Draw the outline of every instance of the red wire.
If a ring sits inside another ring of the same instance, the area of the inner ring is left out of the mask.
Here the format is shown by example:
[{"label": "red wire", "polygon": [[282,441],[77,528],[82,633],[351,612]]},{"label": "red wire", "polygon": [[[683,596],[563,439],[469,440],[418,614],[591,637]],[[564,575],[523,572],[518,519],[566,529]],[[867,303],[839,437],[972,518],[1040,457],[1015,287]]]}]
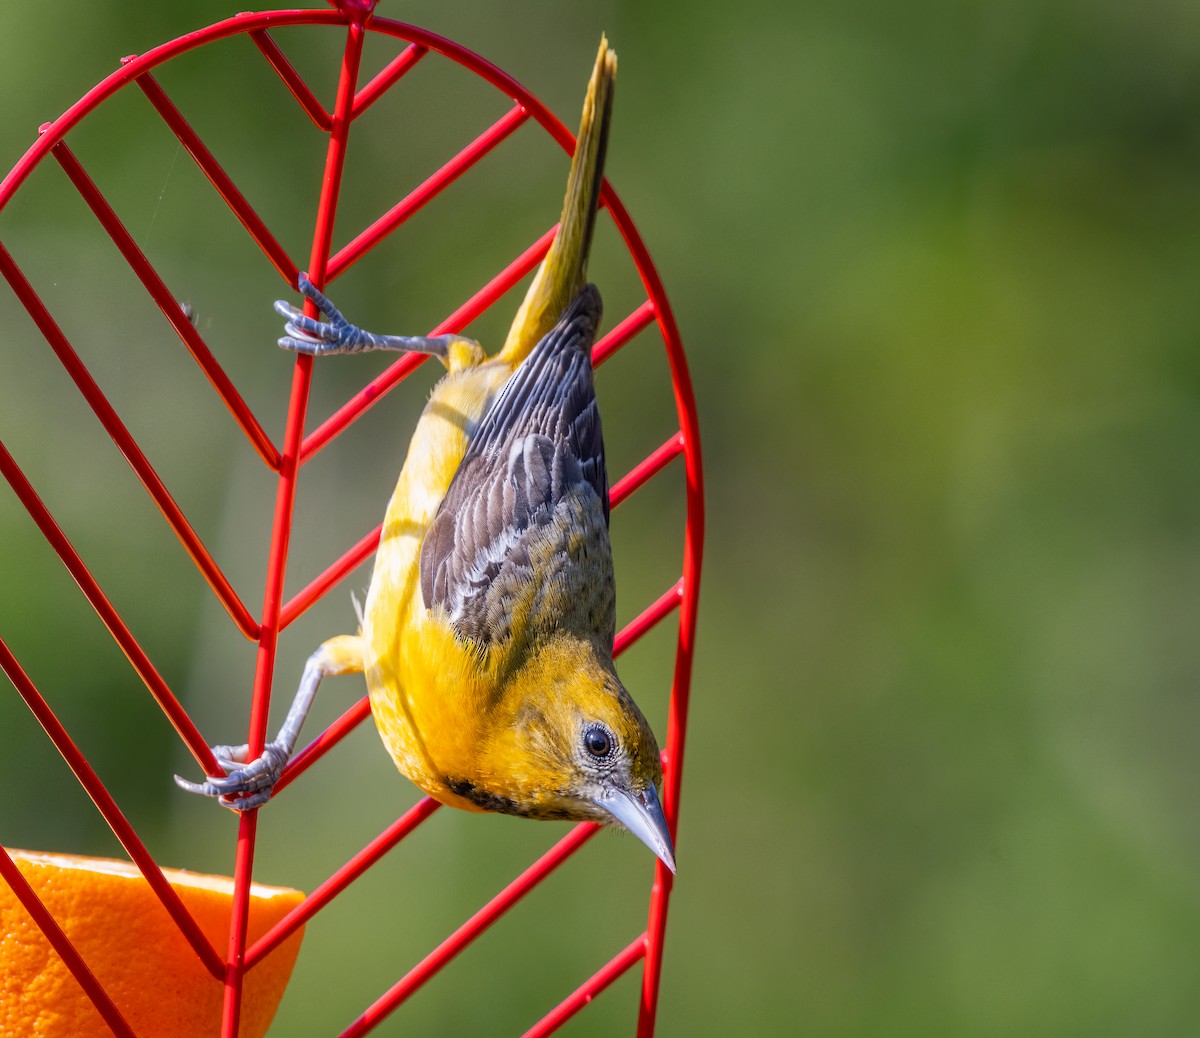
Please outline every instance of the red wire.
[{"label": "red wire", "polygon": [[0,470],[48,542],[53,548],[96,612],[194,756],[208,774],[216,776],[223,774],[203,737],[115,609],[5,447],[0,442]]},{"label": "red wire", "polygon": [[499,144],[506,139],[528,119],[529,114],[522,106],[517,105],[436,172],[351,241],[332,258],[329,265],[329,281],[339,276],[398,228],[409,218],[485,157]]},{"label": "red wire", "polygon": [[125,457],[179,540],[241,632],[249,638],[257,638],[258,626],[130,433],[37,294],[4,246],[0,243],[0,269],[110,437]]},{"label": "red wire", "polygon": [[0,665],[75,775],[155,894],[204,965],[215,978],[221,976],[223,964],[218,954],[138,836],[130,823],[98,776],[5,643],[0,638]]},{"label": "red wire", "polygon": [[53,154],[162,312],[180,337],[256,451],[270,468],[277,469],[280,461],[278,452],[247,405],[196,330],[173,294],[150,263],[94,183],[65,143],[60,141],[53,149]]},{"label": "red wire", "polygon": [[685,450],[685,443],[681,433],[676,433],[633,469],[613,485],[610,491],[610,507],[615,509],[618,505],[660,471],[672,460]]},{"label": "red wire", "polygon": [[[251,759],[260,756],[265,740],[284,584],[302,442],[311,379],[312,357],[301,354],[296,358],[283,447],[267,571],[262,623],[249,725],[248,741]],[[338,85],[309,265],[310,278],[319,286],[324,285],[350,128],[350,117],[365,33],[361,18],[350,21]],[[245,948],[257,810],[242,813],[234,878],[234,892],[222,1033],[228,1038],[236,1038],[243,980],[242,960]],[[315,305],[308,299],[304,311],[310,316],[318,316]]]},{"label": "red wire", "polygon": [[412,44],[406,48],[357,93],[353,104],[351,118],[356,119],[389,90],[413,67],[430,52],[428,48],[419,44]]},{"label": "red wire", "polygon": [[240,222],[288,285],[295,286],[299,269],[223,168],[151,74],[145,73],[135,81]]},{"label": "red wire", "polygon": [[654,301],[648,299],[599,340],[593,347],[592,358],[593,367],[598,368],[613,354],[652,322],[655,315]]},{"label": "red wire", "polygon": [[646,934],[641,934],[623,950],[524,1034],[521,1038],[541,1038],[554,1032],[645,956],[647,947]]},{"label": "red wire", "polygon": [[251,968],[357,879],[436,811],[441,805],[427,796],[421,800],[337,870],[298,906],[258,940],[245,954],[245,967]]},{"label": "red wire", "polygon": [[332,117],[317,98],[265,29],[251,30],[248,34],[283,82],[300,106],[320,131],[328,132],[332,122]]},{"label": "red wire", "polygon": [[[677,839],[684,749],[685,745],[704,534],[703,481],[698,422],[693,391],[679,332],[670,306],[659,307],[658,319],[671,371],[684,448],[687,513],[684,535],[683,571],[680,582],[680,617],[673,685],[669,702],[664,771],[663,807],[673,841]],[[647,933],[648,944],[639,1015],[638,1038],[652,1038],[655,1024],[668,905],[674,877],[659,860],[655,866],[655,881],[652,891]],[[635,261],[650,298],[665,300],[665,290],[642,240],[619,199],[614,196],[609,199],[610,208]]]},{"label": "red wire", "polygon": [[579,824],[440,944],[340,1034],[338,1038],[359,1038],[368,1033],[490,926],[599,831],[599,826],[589,822]]}]

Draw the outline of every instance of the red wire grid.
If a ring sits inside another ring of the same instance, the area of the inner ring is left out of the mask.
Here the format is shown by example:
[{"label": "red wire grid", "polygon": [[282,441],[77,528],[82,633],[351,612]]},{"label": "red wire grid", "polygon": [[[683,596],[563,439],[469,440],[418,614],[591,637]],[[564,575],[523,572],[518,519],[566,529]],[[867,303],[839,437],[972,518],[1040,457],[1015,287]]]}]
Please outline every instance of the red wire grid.
[{"label": "red wire grid", "polygon": [[[254,755],[264,747],[278,634],[374,552],[380,529],[371,530],[289,601],[283,592],[298,476],[303,465],[396,386],[425,358],[404,354],[317,427],[304,433],[313,358],[296,356],[282,443],[268,435],[165,283],[68,146],[66,136],[91,111],[131,84],[139,88],[289,288],[302,268],[321,286],[338,277],[529,120],[570,153],[575,141],[565,126],[519,83],[475,53],[420,28],[373,15],[374,0],[341,0],[333,10],[281,10],[237,15],[128,59],[52,123],[0,184],[0,212],[43,159],[53,156],[168,321],[261,460],[278,478],[261,613],[257,619],[238,595],[8,249],[0,242],[0,271],[238,630],[257,645],[248,737]],[[329,138],[310,254],[303,268],[291,257],[153,76],[152,70],[189,51],[239,35],[248,37],[313,124]],[[513,108],[339,251],[331,252],[335,216],[351,128],[357,118],[419,63],[430,58],[454,61],[512,99]],[[663,806],[672,836],[676,835],[703,536],[702,473],[694,398],[678,330],[658,274],[637,230],[607,180],[600,195],[640,275],[647,298],[595,344],[597,366],[650,325],[657,324],[669,363],[679,430],[619,480],[610,491],[614,508],[680,457],[685,473],[686,516],[681,576],[617,635],[618,655],[678,609],[678,629],[665,744]],[[238,823],[233,913],[227,948],[213,948],[162,874],[152,855],[8,645],[0,638],[1,667],[204,965],[225,987],[220,1038],[237,1038],[244,975],[427,819],[440,805],[425,797],[343,864],[273,929],[247,948],[247,916],[255,853],[257,811],[245,812]],[[198,763],[209,776],[223,775],[198,729],[2,442],[0,471]],[[342,1031],[340,1038],[364,1036],[591,838],[599,827],[580,823],[429,953]],[[656,861],[646,929],[525,1033],[527,1037],[549,1035],[638,962],[643,964],[637,1031],[639,1038],[653,1035],[672,874]],[[345,42],[332,109],[325,106],[270,35],[273,28],[305,25],[344,30]],[[129,1024],[2,848],[0,874],[15,892],[116,1035],[133,1038]],[[459,332],[536,267],[554,238],[553,226],[429,333]],[[291,761],[275,791],[279,793],[370,715],[365,695]],[[360,59],[367,32],[406,43],[395,59],[365,85],[358,85]]]}]

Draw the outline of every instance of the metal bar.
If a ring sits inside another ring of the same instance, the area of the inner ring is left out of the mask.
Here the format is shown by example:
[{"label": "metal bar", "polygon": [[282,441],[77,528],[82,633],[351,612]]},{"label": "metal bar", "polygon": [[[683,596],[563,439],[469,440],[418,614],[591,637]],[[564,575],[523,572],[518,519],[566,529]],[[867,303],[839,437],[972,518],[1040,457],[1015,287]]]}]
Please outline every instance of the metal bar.
[{"label": "metal bar", "polygon": [[[699,482],[691,477],[699,475],[698,456],[694,453],[686,459],[689,465],[689,518],[685,533],[684,573],[679,582],[681,611],[673,688],[669,703],[666,745],[663,755],[663,806],[673,843],[678,847],[677,838],[681,784],[694,645],[702,531],[702,510],[698,521],[694,494],[701,494]],[[655,866],[655,880],[651,890],[647,929],[647,951],[639,1013],[638,1038],[653,1038],[669,900],[675,877],[659,860]]]},{"label": "metal bar", "polygon": [[[300,354],[295,362],[281,461],[265,586],[262,622],[247,740],[251,759],[261,755],[266,733],[288,551],[312,369],[312,357]],[[351,123],[351,110],[365,36],[364,19],[371,13],[365,10],[349,22],[340,72],[309,263],[309,275],[317,286],[324,285]],[[257,810],[242,814],[234,878],[234,893],[223,1012],[223,1038],[236,1038],[242,991],[243,969]],[[316,307],[306,300],[305,312],[315,317]]]},{"label": "metal bar", "polygon": [[[243,12],[164,43],[126,61],[116,70],[89,90],[52,122],[43,128],[46,132],[25,153],[0,182],[0,211],[7,204],[32,171],[56,144],[88,114],[140,75],[189,51],[229,37],[260,31],[275,25],[345,25],[345,16],[335,10],[297,10],[282,12],[269,10],[260,12]],[[440,49],[437,42],[442,38],[421,33],[425,45]]]},{"label": "metal bar", "polygon": [[[670,871],[658,861],[655,870],[655,880],[652,886],[648,918],[647,945],[637,1031],[638,1038],[651,1038],[655,1027],[658,991],[661,978],[661,969],[667,910],[673,877]],[[664,774],[664,784],[668,780]]]},{"label": "metal bar", "polygon": [[289,601],[282,610],[280,621],[281,629],[285,628],[374,552],[378,545],[382,527],[381,523],[362,538],[329,567]]},{"label": "metal bar", "polygon": [[4,246],[0,243],[0,269],[104,428],[128,462],[191,559],[241,632],[248,638],[257,638],[258,625],[194,530],[185,516],[35,291]]},{"label": "metal bar", "polygon": [[336,745],[361,723],[372,715],[368,696],[364,695],[290,761],[275,787],[272,795],[276,795]]},{"label": "metal bar", "polygon": [[248,921],[248,900],[254,860],[258,811],[253,810],[240,813],[235,853],[234,884],[224,974],[224,988],[221,1018],[221,1038],[238,1038],[245,968],[243,961]]},{"label": "metal bar", "polygon": [[588,980],[525,1033],[521,1038],[540,1038],[552,1034],[645,956],[646,952],[646,936],[644,932]]},{"label": "metal bar", "polygon": [[307,922],[436,811],[442,805],[428,797],[424,797],[336,871],[315,890],[248,949],[245,956],[245,968],[249,970],[264,958],[297,929]]},{"label": "metal bar", "polygon": [[440,323],[431,335],[459,332],[482,314],[526,276],[543,260],[558,230],[557,222],[529,246],[483,287]]},{"label": "metal bar", "polygon": [[682,434],[677,432],[628,473],[614,484],[610,491],[610,507],[615,508],[629,496],[660,471],[672,460],[684,451],[684,443]]},{"label": "metal bar", "polygon": [[683,597],[683,577],[625,627],[616,637],[614,645],[614,658],[618,656],[647,633],[651,629],[671,612],[680,605]]},{"label": "metal bar", "polygon": [[651,323],[656,315],[653,300],[646,300],[593,346],[592,361],[593,368],[597,368],[619,349]]},{"label": "metal bar", "polygon": [[195,758],[208,775],[218,777],[224,775],[199,731],[121,618],[2,442],[0,442],[0,470],[33,520],[58,556],[120,648]]},{"label": "metal bar", "polygon": [[152,891],[176,924],[205,967],[216,979],[222,975],[223,965],[221,958],[165,876],[112,796],[4,641],[0,638],[0,666],[47,734],[134,863],[142,873]]},{"label": "metal bar", "polygon": [[0,846],[0,878],[11,888],[98,1011],[108,1027],[117,1038],[136,1038],[130,1026],[52,915],[45,907],[6,850]]},{"label": "metal bar", "polygon": [[424,354],[406,353],[400,357],[306,436],[301,454],[301,463],[307,463],[317,453],[343,432],[359,417],[378,402],[429,358]]},{"label": "metal bar", "polygon": [[428,48],[419,44],[410,44],[366,85],[357,92],[352,109],[352,119],[357,119],[403,76],[423,58],[429,53]]},{"label": "metal bar", "polygon": [[[681,603],[674,683],[669,705],[664,767],[664,811],[674,843],[677,848],[682,776],[695,642],[704,521],[702,478],[694,402],[690,402],[684,429],[688,444],[686,457],[688,514],[685,537]],[[656,862],[655,881],[652,891],[647,930],[648,944],[639,1019],[638,1038],[651,1038],[654,1029],[669,899],[675,876],[660,862]],[[682,384],[689,399],[691,391],[685,367],[681,380],[676,380],[677,394]]]},{"label": "metal bar", "polygon": [[360,1038],[376,1027],[392,1012],[435,974],[445,966],[548,875],[596,834],[600,827],[594,823],[585,822],[579,824],[544,855],[450,935],[349,1026],[338,1038]]},{"label": "metal bar", "polygon": [[256,451],[269,467],[278,469],[280,455],[255,417],[161,278],[66,144],[60,141],[51,151],[150,295],[186,346]]},{"label": "metal bar", "polygon": [[[282,605],[282,596],[309,388],[311,381],[312,357],[301,354],[296,357],[286,428],[264,597],[262,630],[249,737],[251,758],[259,756],[265,739],[271,680]],[[350,126],[349,111],[363,43],[364,29],[360,20],[350,24],[339,84],[310,259],[310,276],[317,285],[324,283]],[[317,316],[315,305],[307,300],[304,309],[311,316]]]},{"label": "metal bar", "polygon": [[465,148],[335,254],[330,261],[328,279],[332,280],[340,275],[404,223],[410,217],[480,161],[527,120],[530,114],[521,106],[517,105]]},{"label": "metal bar", "polygon": [[[306,462],[403,380],[413,370],[427,359],[426,355],[404,354],[306,437],[301,458],[302,462]],[[429,333],[435,335],[459,332],[530,272],[546,255],[557,229],[556,224],[448,317]]]},{"label": "metal bar", "polygon": [[298,268],[272,233],[189,123],[150,73],[146,73],[135,81],[242,225],[286,282],[293,287],[297,282]]},{"label": "metal bar", "polygon": [[292,64],[265,29],[257,29],[249,32],[251,38],[262,54],[271,65],[289,91],[317,128],[323,132],[328,132],[332,122],[332,117],[316,97]]},{"label": "metal bar", "polygon": [[[642,240],[615,192],[607,190],[605,195],[610,212],[633,257],[650,299],[654,302],[668,360],[684,444],[685,482],[687,507],[680,595],[680,616],[673,687],[669,703],[663,786],[663,808],[673,840],[677,840],[683,756],[685,745],[705,523],[703,477],[696,403],[679,332],[661,281]],[[647,930],[647,948],[638,1021],[638,1038],[651,1038],[654,1033],[668,905],[673,883],[673,875],[658,861],[652,890]]]}]

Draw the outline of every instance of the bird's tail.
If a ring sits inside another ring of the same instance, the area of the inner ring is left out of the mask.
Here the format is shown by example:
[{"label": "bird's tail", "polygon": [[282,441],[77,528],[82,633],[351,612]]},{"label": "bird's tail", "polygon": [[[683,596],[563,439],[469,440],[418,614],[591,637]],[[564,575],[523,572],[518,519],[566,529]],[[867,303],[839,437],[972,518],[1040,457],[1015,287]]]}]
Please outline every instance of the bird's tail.
[{"label": "bird's tail", "polygon": [[602,36],[594,69],[589,82],[558,231],[517,313],[499,357],[516,366],[552,327],[583,286],[599,200],[611,113],[618,57]]}]

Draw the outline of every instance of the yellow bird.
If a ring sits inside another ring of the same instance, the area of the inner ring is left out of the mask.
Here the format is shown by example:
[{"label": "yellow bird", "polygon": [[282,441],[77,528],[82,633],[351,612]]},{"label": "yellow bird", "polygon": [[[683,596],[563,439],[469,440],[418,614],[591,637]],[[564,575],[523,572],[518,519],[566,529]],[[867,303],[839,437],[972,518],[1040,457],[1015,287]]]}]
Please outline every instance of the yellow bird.
[{"label": "yellow bird", "polygon": [[615,603],[607,473],[589,353],[601,314],[600,295],[584,278],[599,198],[617,59],[603,38],[587,92],[558,233],[519,310],[502,349],[490,359],[477,342],[459,336],[413,337],[372,335],[350,324],[303,274],[298,287],[329,319],[319,323],[283,301],[275,307],[288,321],[282,347],[319,356],[376,349],[414,350],[435,355],[448,368],[421,415],[385,518],[359,634],[331,638],[309,658],[294,702],[276,739],[252,762],[246,746],[213,748],[228,777],[179,785],[241,811],[265,804],[295,746],[301,726],[323,676],[364,672],[376,726],[397,767],[432,798],[453,807],[547,819],[584,819],[627,827],[674,871],[674,849],[655,787],[662,777],[658,747],[650,727],[614,668]]}]

